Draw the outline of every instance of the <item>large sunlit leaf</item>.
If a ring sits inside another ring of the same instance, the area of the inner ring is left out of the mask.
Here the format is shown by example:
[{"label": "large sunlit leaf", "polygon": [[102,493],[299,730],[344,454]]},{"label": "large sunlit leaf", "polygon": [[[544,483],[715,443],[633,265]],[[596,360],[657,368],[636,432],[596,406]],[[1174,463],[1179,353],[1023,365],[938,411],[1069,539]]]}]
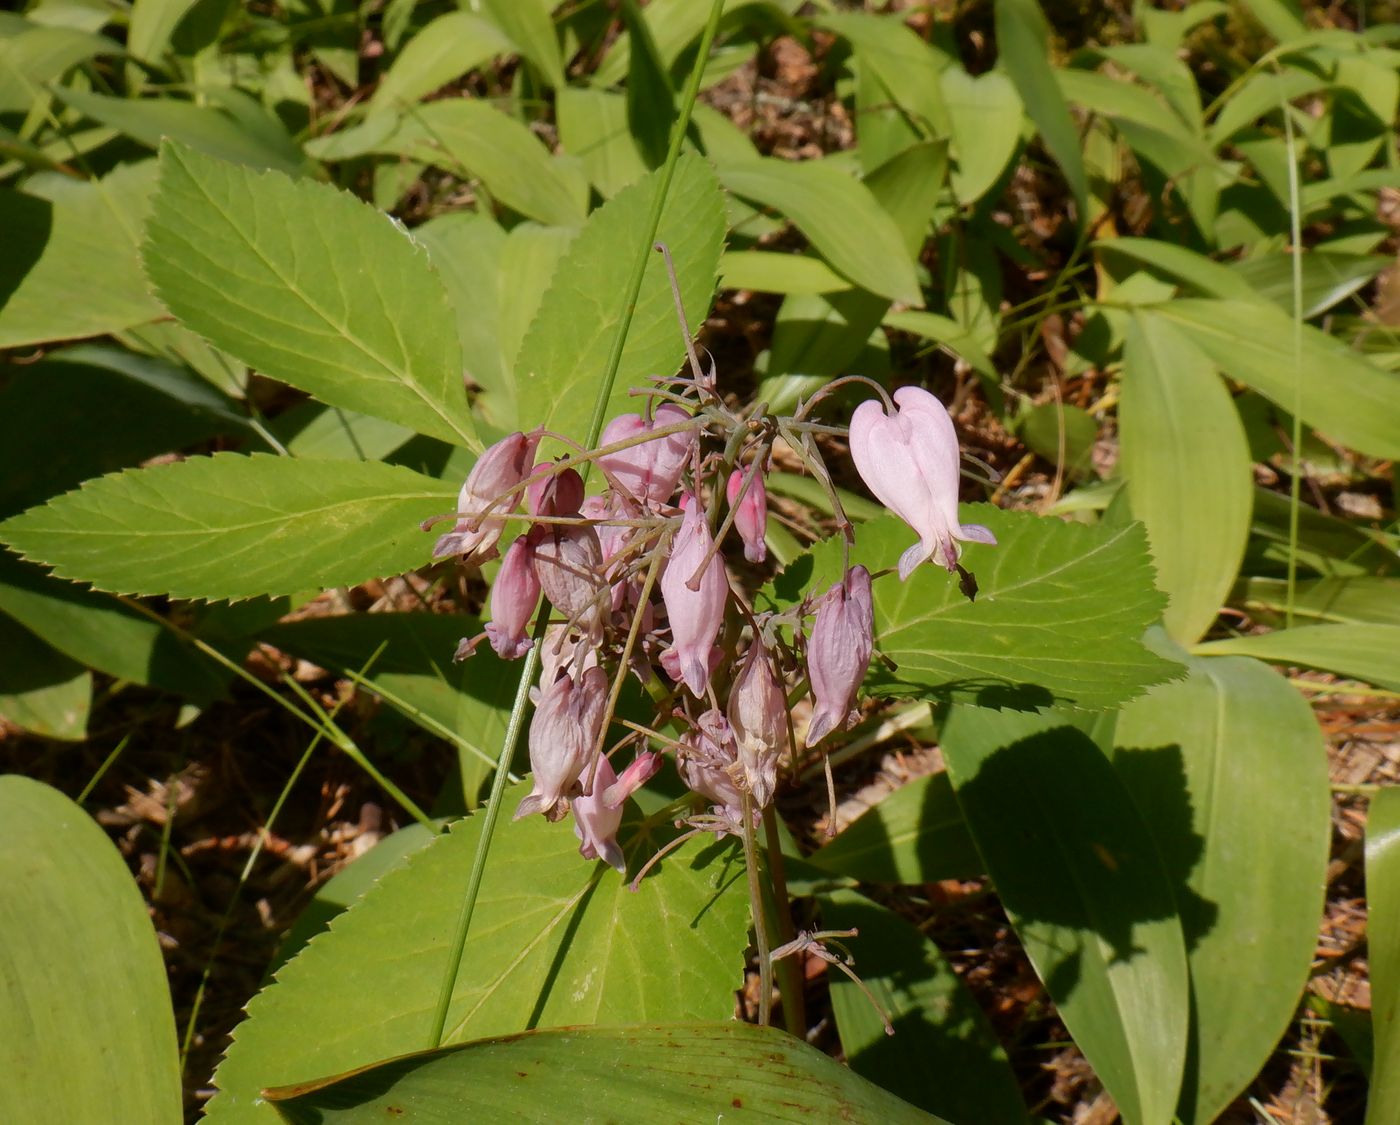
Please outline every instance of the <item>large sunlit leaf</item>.
[{"label": "large sunlit leaf", "polygon": [[[598,387],[623,311],[623,300],[660,176],[655,172],[622,191],[593,214],[560,261],[517,358],[515,368],[519,417],[578,439],[585,438]],[[725,226],[722,196],[709,166],[698,156],[684,155],[677,164],[656,238],[668,245],[674,260],[687,319],[693,330],[704,320],[712,297]],[[650,254],[640,294],[609,402],[608,414],[637,411],[636,400],[628,397],[629,388],[644,385],[649,376],[674,374],[684,355],[684,342],[661,254]]]},{"label": "large sunlit leaf", "polygon": [[1191,657],[1189,678],[1160,686],[1126,705],[1118,719],[1113,763],[1148,824],[1176,889],[1192,980],[1192,1029],[1179,1112],[1182,1121],[1212,1121],[1258,1072],[1287,1028],[1308,978],[1322,906],[1331,829],[1326,747],[1308,704],[1275,671],[1251,659]]},{"label": "large sunlit leaf", "polygon": [[1298,626],[1273,632],[1222,639],[1197,646],[1200,653],[1245,655],[1276,663],[1316,668],[1393,690],[1400,690],[1400,624],[1334,623]]},{"label": "large sunlit leaf", "polygon": [[107,475],[0,524],[0,539],[29,559],[50,565],[56,574],[112,593],[163,594],[181,598],[232,599],[299,592],[313,586],[353,585],[369,579],[402,573],[427,562],[433,540],[419,529],[419,522],[453,508],[455,488],[405,468],[376,462],[320,461],[229,453]]},{"label": "large sunlit leaf", "polygon": [[1235,579],[1248,537],[1253,495],[1252,463],[1247,439],[1232,399],[1210,360],[1169,323],[1137,314],[1127,325],[1119,407],[1120,471],[1126,482],[1132,514],[1146,525],[1159,585],[1170,597],[1164,616],[1168,632],[1181,643],[1193,643],[1211,626]]},{"label": "large sunlit leaf", "polygon": [[12,774],[0,779],[0,938],[4,969],[0,982],[0,1120],[15,1122],[138,1121],[158,1125],[183,1121],[174,1020],[161,952],[145,903],[121,855],[96,823],[64,794],[40,782]]},{"label": "large sunlit leaf", "polygon": [[1024,108],[1014,84],[1004,73],[993,71],[973,77],[958,64],[945,68],[941,75],[942,94],[951,124],[956,165],[952,173],[952,187],[960,203],[969,204],[976,202],[995,184],[1020,143]]},{"label": "large sunlit leaf", "polygon": [[[904,918],[854,891],[838,890],[819,896],[823,925],[829,929],[857,929],[859,935],[842,941],[854,959],[854,969],[868,993],[841,973],[830,972],[832,1007],[846,1060],[853,1070],[909,1102],[952,1121],[988,1125],[1020,1125],[1028,1119],[1017,1080],[987,1018],[936,945]],[[896,1034],[888,1035],[871,995],[889,1019]]]},{"label": "large sunlit leaf", "polygon": [[1400,788],[1386,788],[1372,796],[1366,832],[1366,879],[1368,914],[1367,936],[1374,1050],[1366,1125],[1386,1125],[1400,1117]]},{"label": "large sunlit leaf", "polygon": [[[604,864],[582,860],[571,827],[534,817],[497,827],[447,1022],[448,1044],[542,1027],[585,1024],[618,1025],[648,1020],[723,1020],[733,1012],[733,990],[742,978],[748,898],[742,868],[731,847],[697,839],[666,859],[633,893],[624,878]],[[220,1092],[209,1107],[210,1123],[277,1121],[276,1112],[257,1095],[261,1088],[339,1073],[426,1046],[463,891],[480,836],[481,818],[474,815],[391,871],[278,973],[277,980],[254,999],[214,1080]],[[629,814],[618,837],[634,871],[662,843]],[[505,808],[512,811],[528,790],[528,783],[505,791]]]},{"label": "large sunlit leaf", "polygon": [[[975,573],[980,592],[972,603],[959,590],[958,578],[928,563],[903,584],[891,573],[875,582],[876,645],[895,667],[873,662],[869,690],[888,695],[914,695],[1009,706],[1067,706],[1090,710],[1112,707],[1175,674],[1176,666],[1147,650],[1139,638],[1158,617],[1166,599],[1155,590],[1144,530],[1136,524],[1123,528],[1094,527],[971,504],[963,507],[963,521],[987,525],[998,538],[998,546],[969,545],[962,564]],[[786,569],[774,582],[774,596],[783,603],[797,600],[805,588],[822,589],[839,579],[842,554],[838,540],[825,540]],[[916,536],[902,521],[889,517],[863,524],[850,558],[874,571],[893,567]]]},{"label": "large sunlit leaf", "polygon": [[464,1120],[556,1121],[562,1118],[603,1119],[618,1125],[651,1125],[663,1121],[726,1121],[734,1117],[777,1122],[828,1120],[915,1125],[946,1125],[869,1082],[816,1049],[776,1029],[731,1022],[540,1031],[398,1058],[356,1074],[272,1091],[273,1103],[291,1125],[355,1125],[394,1119],[409,1111],[413,1121],[443,1125]]},{"label": "large sunlit leaf", "polygon": [[1026,714],[960,705],[951,711],[940,742],[969,827],[1022,944],[1075,1041],[1114,1100],[1126,1125],[1165,1125],[1172,1121],[1186,1053],[1189,1004],[1186,952],[1175,898],[1181,873],[1171,882],[1144,822],[1102,750],[1088,736],[1055,714]]},{"label": "large sunlit leaf", "polygon": [[423,250],[384,215],[332,187],[229,164],[169,142],[162,149],[161,176],[145,248],[146,270],[166,306],[188,326],[252,367],[336,405],[386,418],[448,441],[480,448],[463,392],[461,351],[446,291]]}]

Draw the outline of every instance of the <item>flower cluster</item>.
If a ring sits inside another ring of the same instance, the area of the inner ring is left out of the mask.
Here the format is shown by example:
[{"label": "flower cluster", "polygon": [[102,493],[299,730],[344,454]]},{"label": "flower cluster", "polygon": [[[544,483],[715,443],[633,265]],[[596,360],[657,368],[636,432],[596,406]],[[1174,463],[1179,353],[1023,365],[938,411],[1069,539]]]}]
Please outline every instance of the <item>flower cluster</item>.
[{"label": "flower cluster", "polygon": [[[782,441],[826,487],[848,554],[853,535],[813,435],[843,431],[806,420],[821,393],[790,417],[735,412],[699,372],[649,392],[650,410],[611,419],[594,448],[539,462],[544,439],[573,444],[545,431],[511,434],[484,451],[461,489],[453,528],[438,539],[433,556],[481,563],[497,556],[508,527],[515,526],[491,588],[486,632],[461,642],[459,660],[485,640],[504,659],[522,658],[539,639],[541,672],[528,739],[534,786],[515,813],[560,820],[572,811],[582,854],[626,870],[616,836],[625,800],[671,757],[682,780],[709,808],[689,817],[694,828],[738,835],[775,798],[783,762],[796,745],[792,705],[809,693],[812,707],[800,739],[809,748],[855,721],[857,696],[874,650],[873,577],[864,566],[846,564],[839,580],[785,612],[757,612],[722,549],[732,531],[749,565],[765,563],[768,514],[767,480],[775,443]],[[848,437],[854,466],[873,493],[919,535],[898,562],[901,580],[927,559],[958,570],[959,541],[996,542],[988,529],[957,522],[959,451],[951,420],[937,398],[914,386],[861,403],[852,416]],[[638,678],[657,705],[652,725],[637,725],[611,750],[604,744],[618,696],[627,675]],[[628,744],[641,748],[620,773],[613,761]],[[537,617],[542,596],[551,608],[547,621]]]}]

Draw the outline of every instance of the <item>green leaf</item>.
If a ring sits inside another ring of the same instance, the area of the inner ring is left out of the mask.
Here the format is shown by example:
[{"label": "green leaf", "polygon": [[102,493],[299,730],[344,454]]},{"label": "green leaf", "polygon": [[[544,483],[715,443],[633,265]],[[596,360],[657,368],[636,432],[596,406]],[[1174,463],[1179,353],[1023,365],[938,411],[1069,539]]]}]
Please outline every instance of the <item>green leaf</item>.
[{"label": "green leaf", "polygon": [[[1314,252],[1302,254],[1301,264],[1304,319],[1310,319],[1320,315],[1364,287],[1392,262],[1382,255],[1326,252]],[[1291,315],[1293,304],[1293,253],[1280,251],[1255,256],[1232,264],[1230,270],[1245,280],[1256,294],[1270,301]]]},{"label": "green leaf", "polygon": [[496,56],[514,53],[516,49],[509,37],[492,22],[466,11],[445,13],[431,21],[415,34],[397,55],[370,99],[370,113],[384,109],[401,110]]},{"label": "green leaf", "polygon": [[[1350,576],[1298,581],[1295,588],[1294,611],[1296,616],[1320,622],[1347,623],[1370,623],[1400,626],[1400,578]],[[1269,624],[1282,625],[1287,604],[1287,583],[1285,579],[1248,578],[1238,592],[1241,605]]]},{"label": "green leaf", "polygon": [[0,612],[0,714],[19,727],[47,738],[80,741],[86,738],[92,688],[92,675],[80,665],[52,648],[4,614]]},{"label": "green leaf", "polygon": [[729,250],[722,255],[720,263],[721,285],[724,289],[745,290],[786,294],[815,295],[847,290],[852,284],[818,258],[798,253],[751,250],[741,251]]},{"label": "green leaf", "polygon": [[[730,1016],[746,941],[747,896],[741,867],[714,854],[713,841],[694,841],[670,857],[633,892],[613,869],[581,859],[570,827],[534,817],[498,826],[447,1022],[450,1043],[547,1026],[587,1024],[620,1025],[644,1019],[719,1020]],[[253,999],[214,1081],[220,1092],[208,1107],[210,1124],[278,1120],[258,1095],[262,1087],[341,1072],[424,1046],[447,962],[448,945],[480,834],[481,818],[473,815],[411,857],[407,866],[390,872],[277,974],[277,981]],[[660,845],[630,813],[619,836],[633,870]],[[506,790],[505,807],[512,810],[528,790],[528,783]]]},{"label": "green leaf", "polygon": [[882,321],[886,326],[917,335],[933,342],[954,358],[964,360],[980,375],[994,384],[999,384],[1000,377],[991,359],[976,339],[958,322],[948,317],[920,310],[907,310],[888,313]]},{"label": "green leaf", "polygon": [[[622,299],[659,178],[655,172],[622,192],[595,211],[561,260],[517,357],[515,368],[521,424],[545,426],[580,440],[585,437],[596,393],[622,314]],[[671,248],[689,324],[699,326],[709,309],[725,227],[722,198],[712,172],[701,158],[688,153],[679,159],[656,237]],[[651,376],[674,374],[684,357],[684,342],[661,255],[649,255],[637,306],[609,402],[608,414],[637,411],[636,401],[626,392]]]},{"label": "green leaf", "polygon": [[991,1125],[1017,1125],[1028,1120],[1019,1084],[986,1016],[933,942],[902,917],[857,893],[839,890],[818,896],[825,929],[858,929],[859,935],[841,942],[852,954],[854,970],[888,1017],[896,1034],[889,1036],[868,995],[844,975],[830,970],[832,1008],[846,1061],[856,1073],[913,1104],[953,1121]]},{"label": "green leaf", "polygon": [[[1363,525],[1327,515],[1304,503],[1298,510],[1298,563],[1323,575],[1342,577],[1386,574],[1396,569],[1396,552],[1384,536]],[[1255,491],[1253,525],[1251,529],[1251,557],[1245,565],[1263,568],[1265,573],[1283,574],[1289,553],[1291,512],[1289,498],[1267,489],[1259,488]]]},{"label": "green leaf", "polygon": [[264,594],[291,594],[315,586],[353,585],[371,578],[398,574],[427,562],[432,540],[419,529],[419,522],[452,508],[455,489],[402,467],[373,462],[321,461],[225,453],[108,475],[0,524],[0,538],[27,558],[50,565],[56,574],[115,593],[164,594],[179,598],[238,599]]},{"label": "green leaf", "polygon": [[889,306],[888,300],[857,288],[823,295],[790,295],[784,300],[774,321],[770,348],[765,371],[756,396],[774,412],[792,411],[798,402],[835,377],[853,369],[878,379],[889,367],[887,355],[875,360],[877,353],[888,348],[878,325]]},{"label": "green leaf", "polygon": [[1088,185],[1080,147],[1079,134],[1048,58],[1050,29],[1037,0],[995,0],[995,28],[999,54],[999,66],[1013,82],[1028,114],[1037,127],[1046,146],[1059,165],[1074,198],[1081,223],[1086,215]]},{"label": "green leaf", "polygon": [[1257,295],[1249,282],[1228,266],[1181,246],[1153,239],[1132,237],[1097,240],[1091,246],[1112,264],[1114,258],[1123,257],[1131,264],[1143,264],[1174,283],[1182,283],[1204,296],[1244,300],[1256,299]]},{"label": "green leaf", "polygon": [[1119,404],[1120,470],[1126,482],[1132,514],[1146,525],[1160,587],[1169,595],[1164,624],[1174,639],[1189,644],[1200,638],[1213,623],[1237,575],[1249,534],[1254,484],[1250,451],[1238,413],[1211,360],[1169,323],[1137,313],[1127,324]]},{"label": "green leaf", "polygon": [[1372,1024],[1375,1038],[1372,1080],[1365,1125],[1385,1125],[1400,1115],[1400,788],[1385,788],[1371,798],[1366,834],[1366,879],[1368,914],[1367,926]]},{"label": "green leaf", "polygon": [[413,429],[372,416],[306,401],[280,414],[269,424],[268,429],[294,457],[313,459],[381,460],[387,458],[415,436]]},{"label": "green leaf", "polygon": [[379,416],[442,439],[481,448],[461,390],[461,351],[444,288],[421,249],[384,215],[331,187],[227,164],[169,142],[162,150],[160,183],[145,249],[147,272],[163,301],[186,325],[247,364],[335,405]]},{"label": "green leaf", "polygon": [[948,879],[968,879],[984,874],[983,866],[959,808],[947,773],[942,771],[909,782],[886,796],[825,845],[806,858],[809,863],[826,871],[874,883],[923,884]]},{"label": "green leaf", "polygon": [[[31,177],[23,193],[0,187],[0,229],[6,230],[6,250],[0,257],[0,349],[113,332],[160,317],[160,305],[149,295],[138,257],[140,231],[154,185],[155,162],[125,163],[100,181],[79,181],[53,175]],[[92,285],[93,272],[101,273],[102,285]]]},{"label": "green leaf", "polygon": [[1065,475],[1072,480],[1083,477],[1091,471],[1093,451],[1099,436],[1099,421],[1082,407],[1052,401],[1031,406],[1015,419],[1016,433],[1031,450],[1052,464],[1061,466]]},{"label": "green leaf", "polygon": [[24,114],[47,98],[46,86],[61,79],[71,68],[98,55],[121,53],[121,46],[113,39],[74,28],[44,25],[23,21],[15,34],[0,34],[0,112]]},{"label": "green leaf", "polygon": [[621,13],[630,43],[628,74],[625,94],[629,129],[648,168],[658,168],[665,161],[670,137],[676,116],[675,95],[665,61],[660,55],[648,24],[635,0],[623,0]]},{"label": "green leaf", "polygon": [[1150,315],[1171,321],[1213,360],[1226,375],[1249,385],[1284,409],[1293,410],[1296,378],[1300,383],[1297,398],[1301,418],[1331,438],[1366,454],[1389,459],[1400,458],[1400,376],[1375,366],[1345,344],[1308,325],[1300,325],[1301,352],[1295,365],[1293,318],[1276,307],[1260,302],[1201,299],[1178,299],[1150,310]]},{"label": "green leaf", "polygon": [[1267,633],[1229,638],[1195,646],[1198,653],[1251,656],[1274,663],[1317,668],[1393,690],[1400,690],[1400,624],[1351,623],[1303,625]]},{"label": "green leaf", "polygon": [[992,71],[973,78],[959,64],[945,68],[940,77],[943,97],[951,123],[953,147],[956,163],[952,176],[953,191],[959,202],[965,205],[976,202],[993,187],[1020,144],[1024,108],[1013,82],[1003,73]]},{"label": "green leaf", "polygon": [[[976,505],[963,507],[963,521],[985,524],[999,539],[996,547],[968,545],[962,564],[975,573],[980,589],[976,602],[968,602],[958,589],[958,579],[932,565],[920,566],[905,584],[890,574],[874,584],[877,644],[898,667],[888,672],[875,662],[869,689],[881,695],[916,695],[1003,706],[1069,706],[1087,710],[1111,708],[1175,674],[1176,667],[1143,647],[1139,638],[1160,613],[1166,599],[1154,589],[1145,533],[1138,523],[1122,528],[1096,527]],[[782,573],[773,586],[780,601],[790,604],[807,588],[819,589],[838,580],[842,563],[840,543],[829,538]],[[915,535],[903,522],[887,517],[863,525],[850,559],[875,571],[891,567]]]},{"label": "green leaf", "polygon": [[933,48],[908,26],[899,15],[857,11],[829,11],[814,15],[811,20],[819,26],[833,31],[852,44],[861,69],[869,69],[871,75],[912,122],[916,137],[947,137],[950,132],[949,113],[943,102],[939,79],[948,64],[948,56]]},{"label": "green leaf", "polygon": [[1025,950],[1070,1032],[1129,1125],[1167,1125],[1173,1118],[1186,1050],[1189,1008],[1186,952],[1171,883],[1142,820],[1106,757],[1088,736],[1053,714],[1021,714],[962,706],[953,708],[942,733],[941,746],[969,827]]},{"label": "green leaf", "polygon": [[133,0],[127,38],[128,49],[135,58],[158,65],[177,27],[186,14],[197,5],[198,0]]},{"label": "green leaf", "polygon": [[180,1075],[173,1014],[162,955],[141,895],[118,851],[86,813],[60,792],[34,780],[12,775],[0,778],[0,886],[0,942],[6,965],[0,999],[0,1120],[13,1121],[108,1121],[114,1116],[154,1124],[183,1121]]},{"label": "green leaf", "polygon": [[726,190],[781,213],[794,223],[835,270],[874,294],[916,305],[922,303],[921,291],[898,227],[888,212],[881,208],[868,187],[829,162],[810,160],[796,163],[774,158],[763,158],[719,167],[719,176]]},{"label": "green leaf", "polygon": [[1177,891],[1191,974],[1193,1022],[1179,1113],[1182,1121],[1213,1121],[1259,1072],[1288,1026],[1308,978],[1322,906],[1330,837],[1330,799],[1325,742],[1308,705],[1278,674],[1256,661],[1237,658],[1190,658],[1187,679],[1160,686],[1125,707],[1118,718],[1114,764],[1152,832]]},{"label": "green leaf", "polygon": [[556,116],[562,148],[582,160],[590,181],[604,198],[610,198],[645,175],[648,170],[628,125],[628,105],[625,95],[595,88],[567,87],[558,92],[556,100]]},{"label": "green leaf", "polygon": [[651,1125],[658,1121],[723,1121],[737,1115],[772,1121],[839,1119],[908,1125],[939,1122],[863,1079],[814,1048],[776,1029],[733,1023],[574,1029],[526,1033],[395,1059],[357,1074],[275,1090],[273,1103],[291,1125],[345,1125],[382,1121],[402,1114],[407,1106],[420,1121],[497,1120],[556,1121],[565,1105],[586,1116],[600,1110],[616,1125]]},{"label": "green leaf", "polygon": [[482,8],[486,16],[499,27],[518,48],[523,56],[538,69],[549,85],[561,90],[566,84],[559,41],[551,17],[552,4],[547,0],[483,0]]}]

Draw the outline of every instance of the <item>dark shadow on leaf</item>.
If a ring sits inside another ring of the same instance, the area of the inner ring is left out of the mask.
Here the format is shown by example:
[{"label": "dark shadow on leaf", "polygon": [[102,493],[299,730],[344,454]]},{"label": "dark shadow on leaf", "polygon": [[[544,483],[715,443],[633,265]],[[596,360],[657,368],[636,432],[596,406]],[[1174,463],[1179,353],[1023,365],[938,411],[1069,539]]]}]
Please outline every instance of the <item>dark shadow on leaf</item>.
[{"label": "dark shadow on leaf", "polygon": [[597,891],[601,880],[611,874],[615,876],[611,869],[602,864],[594,864],[596,870],[586,889],[569,912],[566,926],[547,970],[540,982],[535,1004],[525,1024],[527,1031],[536,1028],[561,971],[568,958],[572,942],[587,912],[590,901]]},{"label": "dark shadow on leaf", "polygon": [[4,188],[4,200],[6,215],[6,240],[5,253],[0,256],[0,309],[3,309],[25,278],[41,258],[52,234],[53,222],[53,205],[49,200]]},{"label": "dark shadow on leaf", "polygon": [[873,694],[889,696],[918,696],[936,704],[971,703],[994,710],[1033,712],[1048,708],[1073,706],[1076,702],[1073,698],[1057,695],[1044,685],[987,677],[941,680],[935,684],[900,677],[898,671],[878,664],[872,667],[869,685]]}]

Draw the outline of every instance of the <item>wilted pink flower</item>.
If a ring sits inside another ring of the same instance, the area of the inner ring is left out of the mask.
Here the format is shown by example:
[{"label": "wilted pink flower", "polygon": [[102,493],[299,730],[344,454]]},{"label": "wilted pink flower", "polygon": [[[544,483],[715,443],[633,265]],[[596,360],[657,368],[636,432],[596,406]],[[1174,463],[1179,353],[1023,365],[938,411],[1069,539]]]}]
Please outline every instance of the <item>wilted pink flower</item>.
[{"label": "wilted pink flower", "polygon": [[740,814],[742,807],[742,795],[734,776],[737,754],[732,728],[722,713],[716,710],[708,710],[700,716],[694,729],[681,736],[676,761],[681,778],[690,789],[735,816]]},{"label": "wilted pink flower", "polygon": [[775,791],[778,756],[786,738],[787,706],[785,693],[767,652],[759,639],[755,638],[748,651],[742,668],[730,692],[728,718],[734,734],[740,763],[751,794],[759,807],[766,807]]},{"label": "wilted pink flower", "polygon": [[529,753],[534,782],[532,793],[522,800],[514,816],[517,820],[537,812],[543,813],[548,820],[557,821],[566,814],[568,798],[578,795],[580,776],[589,765],[601,727],[608,693],[608,677],[601,668],[593,667],[583,672],[577,682],[566,673],[545,686],[529,729]]},{"label": "wilted pink flower", "polygon": [[960,525],[958,511],[959,449],[952,421],[938,399],[923,389],[910,386],[895,390],[896,413],[887,416],[879,400],[868,400],[856,408],[850,424],[850,449],[857,471],[877,498],[917,532],[921,540],[904,552],[899,561],[900,579],[906,579],[921,562],[933,557],[951,572],[959,559],[955,539],[995,545],[993,532],[979,525]]},{"label": "wilted pink flower", "polygon": [[535,572],[546,596],[557,609],[586,633],[595,634],[599,628],[604,605],[599,596],[605,585],[601,544],[593,528],[585,525],[552,525],[541,528],[544,532],[534,550]]},{"label": "wilted pink flower", "polygon": [[696,697],[702,696],[709,681],[711,651],[722,625],[727,592],[727,581],[722,561],[716,552],[705,567],[697,590],[690,590],[688,583],[704,561],[713,543],[701,504],[692,493],[683,497],[684,516],[660,582],[663,600],[671,629],[675,664],[681,678]]},{"label": "wilted pink flower", "polygon": [[873,611],[870,574],[866,568],[858,565],[850,569],[843,579],[823,594],[816,603],[816,617],[807,650],[807,671],[816,705],[808,727],[805,743],[810,748],[831,731],[845,726],[852,716],[852,703],[868,668],[873,646]]},{"label": "wilted pink flower", "polygon": [[529,533],[518,537],[508,549],[491,590],[490,600],[491,620],[486,626],[486,634],[494,650],[504,659],[516,659],[528,651],[532,643],[525,633],[539,600],[541,585],[534,568],[534,542],[541,537],[536,533],[541,529],[532,529]]},{"label": "wilted pink flower", "polygon": [[621,873],[625,873],[626,861],[615,838],[623,816],[623,806],[628,797],[649,779],[660,767],[660,756],[652,752],[643,752],[618,777],[606,756],[600,757],[594,774],[592,795],[576,797],[571,804],[575,819],[575,833],[581,842],[580,855],[587,859],[602,859]]},{"label": "wilted pink flower", "polygon": [[[494,500],[526,479],[540,435],[515,432],[488,447],[477,460],[460,491],[457,505],[458,517],[453,529],[440,537],[434,547],[433,558],[438,559],[462,554],[474,562],[492,558],[505,523],[498,515],[482,515]],[[517,510],[517,499],[500,503],[493,511],[503,514]]]},{"label": "wilted pink flower", "polygon": [[[529,485],[527,489],[527,509],[533,515],[556,516],[570,516],[578,514],[584,499],[584,485],[579,473],[570,467],[558,471]],[[553,467],[547,462],[533,466],[530,476]]]},{"label": "wilted pink flower", "polygon": [[738,500],[745,479],[745,469],[734,469],[728,481],[726,491],[729,504],[733,507],[738,499],[734,523],[744,545],[744,553],[747,560],[754,563],[762,563],[766,557],[767,501],[761,466],[751,468],[753,478],[742,500]]},{"label": "wilted pink flower", "polygon": [[[598,464],[611,479],[638,501],[655,505],[666,502],[675,491],[695,442],[694,430],[687,430],[644,442],[598,458]],[[603,447],[690,419],[690,414],[680,406],[665,402],[656,409],[651,423],[638,414],[621,415],[611,420],[602,432],[599,445]]]}]

